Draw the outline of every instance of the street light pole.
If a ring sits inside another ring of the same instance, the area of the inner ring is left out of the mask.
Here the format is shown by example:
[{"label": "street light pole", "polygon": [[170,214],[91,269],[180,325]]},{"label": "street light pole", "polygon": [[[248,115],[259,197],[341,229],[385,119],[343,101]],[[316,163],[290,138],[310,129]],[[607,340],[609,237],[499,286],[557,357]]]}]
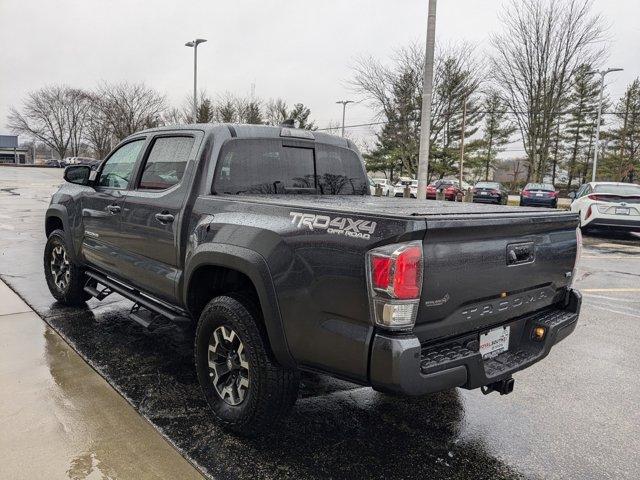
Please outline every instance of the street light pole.
[{"label": "street light pole", "polygon": [[194,48],[194,76],[193,83],[194,81],[193,101],[194,115],[194,119],[193,123],[197,122],[198,113],[197,94],[197,48],[199,44],[208,41],[205,39],[196,39],[192,41],[185,43],[185,46]]},{"label": "street light pole", "polygon": [[600,127],[601,123],[602,105],[603,101],[604,81],[606,74],[617,71],[622,71],[622,68],[610,68],[610,69],[598,71],[591,71],[587,74],[597,74],[601,75],[600,84],[599,101],[598,110],[595,143],[593,163],[592,178],[592,182],[596,182],[596,175],[599,147]]},{"label": "street light pole", "polygon": [[342,104],[343,107],[342,112],[342,119],[341,136],[344,137],[345,131],[345,121],[346,109],[346,105],[350,103],[355,103],[354,101],[348,100],[340,100],[335,102],[337,103],[335,104]]},{"label": "street light pole", "polygon": [[433,82],[434,57],[435,39],[436,15],[437,0],[429,0],[428,11],[425,62],[423,76],[423,86],[420,139],[418,170],[418,185],[416,198],[422,200],[426,199],[426,191],[428,180],[429,153],[430,141],[431,106]]}]

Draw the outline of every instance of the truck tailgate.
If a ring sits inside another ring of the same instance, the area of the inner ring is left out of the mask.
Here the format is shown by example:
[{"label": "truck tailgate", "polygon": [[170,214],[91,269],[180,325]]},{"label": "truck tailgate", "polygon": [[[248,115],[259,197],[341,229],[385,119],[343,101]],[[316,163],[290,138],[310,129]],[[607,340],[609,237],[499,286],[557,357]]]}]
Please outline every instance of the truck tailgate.
[{"label": "truck tailgate", "polygon": [[566,287],[570,284],[577,253],[576,229],[578,225],[577,215],[571,213],[551,212],[530,213],[516,212],[512,214],[478,215],[455,215],[426,218],[427,228],[423,243],[424,253],[424,276],[421,302],[414,331],[421,341],[429,341],[486,328],[553,304],[564,297]]}]

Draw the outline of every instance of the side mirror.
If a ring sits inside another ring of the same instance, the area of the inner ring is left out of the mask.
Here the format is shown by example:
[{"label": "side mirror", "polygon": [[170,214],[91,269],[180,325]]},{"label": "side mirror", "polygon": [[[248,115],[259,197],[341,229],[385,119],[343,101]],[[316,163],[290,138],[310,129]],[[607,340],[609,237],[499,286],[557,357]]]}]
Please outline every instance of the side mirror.
[{"label": "side mirror", "polygon": [[70,183],[86,186],[90,184],[92,170],[90,166],[86,165],[73,165],[65,167],[64,176],[64,180]]},{"label": "side mirror", "polygon": [[568,193],[568,197],[573,200],[574,199],[576,198],[576,192],[574,191]]}]

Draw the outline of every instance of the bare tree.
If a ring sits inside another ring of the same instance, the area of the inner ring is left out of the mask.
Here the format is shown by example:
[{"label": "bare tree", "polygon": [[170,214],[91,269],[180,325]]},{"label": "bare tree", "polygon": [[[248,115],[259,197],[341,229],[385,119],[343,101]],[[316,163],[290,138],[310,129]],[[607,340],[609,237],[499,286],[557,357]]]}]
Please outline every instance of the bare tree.
[{"label": "bare tree", "polygon": [[99,159],[104,159],[111,149],[113,137],[109,124],[103,115],[99,98],[94,94],[88,94],[90,106],[86,119],[84,127],[84,140],[92,152],[93,157]]},{"label": "bare tree", "polygon": [[99,87],[96,93],[98,104],[102,117],[109,127],[114,137],[118,141],[138,131],[159,125],[162,121],[162,117],[167,108],[165,96],[143,84],[132,84],[123,82],[115,84],[104,84]]},{"label": "bare tree", "polygon": [[286,102],[280,98],[272,99],[267,102],[265,106],[265,122],[270,125],[279,125],[283,122],[288,119],[288,107]]},{"label": "bare tree", "polygon": [[85,94],[78,90],[63,86],[48,86],[36,91],[30,92],[23,102],[21,111],[11,108],[8,120],[8,126],[15,133],[25,135],[35,140],[43,143],[56,152],[61,159],[65,157],[70,147],[77,153],[82,135],[82,122],[86,114],[85,110],[87,103]]},{"label": "bare tree", "polygon": [[501,16],[505,31],[491,38],[496,51],[492,64],[495,78],[509,107],[513,112],[529,159],[529,172],[536,180],[541,181],[547,170],[554,129],[571,85],[571,81],[580,65],[586,63],[596,66],[598,59],[602,57],[604,48],[600,43],[604,36],[604,27],[601,17],[591,13],[592,0],[513,0]]}]

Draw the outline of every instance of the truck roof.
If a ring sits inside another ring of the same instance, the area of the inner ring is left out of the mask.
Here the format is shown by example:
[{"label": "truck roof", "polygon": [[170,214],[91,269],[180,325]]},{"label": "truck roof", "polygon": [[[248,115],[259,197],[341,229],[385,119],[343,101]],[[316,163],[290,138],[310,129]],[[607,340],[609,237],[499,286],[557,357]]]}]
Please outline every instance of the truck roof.
[{"label": "truck roof", "polygon": [[[288,127],[264,125],[225,123],[198,123],[196,124],[184,124],[159,127],[145,130],[138,133],[145,133],[161,131],[190,130],[200,130],[206,133],[215,133],[216,130],[222,129],[226,129],[231,133],[232,137],[239,138],[281,138],[304,139],[346,148],[356,149],[354,144],[350,140],[326,133],[315,130],[304,130]],[[292,134],[287,136],[283,135],[283,130],[289,130]],[[313,135],[313,139],[306,137],[309,134]],[[296,134],[305,135],[305,137],[299,136]]]}]

